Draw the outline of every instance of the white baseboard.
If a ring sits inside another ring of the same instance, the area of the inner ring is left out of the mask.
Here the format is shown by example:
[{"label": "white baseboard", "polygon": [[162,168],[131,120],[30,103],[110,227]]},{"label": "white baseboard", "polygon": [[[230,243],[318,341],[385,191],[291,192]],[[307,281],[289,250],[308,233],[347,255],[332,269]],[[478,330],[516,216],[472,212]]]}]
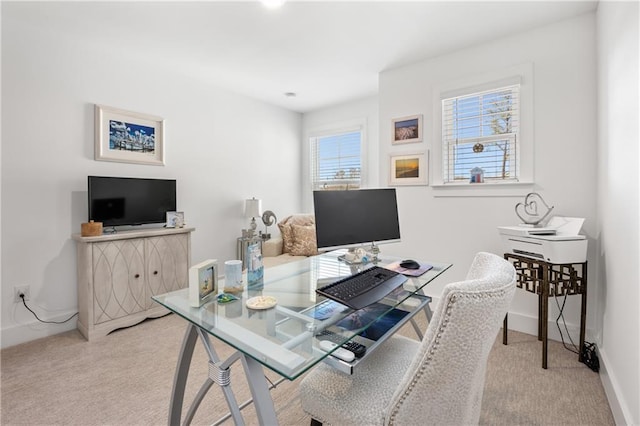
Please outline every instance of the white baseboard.
[{"label": "white baseboard", "polygon": [[629,425],[633,424],[631,414],[629,408],[622,404],[618,396],[620,393],[619,386],[615,378],[610,375],[607,370],[608,360],[607,353],[598,349],[598,353],[600,364],[600,376],[614,419],[616,425]]},{"label": "white baseboard", "polygon": [[[63,324],[49,324],[39,322],[35,319],[27,323],[13,325],[2,329],[0,341],[1,348],[5,348],[41,338],[50,336],[75,329],[77,321],[76,317]],[[42,318],[47,321],[64,321],[76,312],[74,311],[69,311]]]},{"label": "white baseboard", "polygon": [[[567,334],[567,330],[576,346],[579,346],[580,330],[580,325],[578,324],[567,323],[565,328],[561,319],[559,322],[563,337],[561,335],[556,324],[555,319],[548,321],[547,331],[548,335],[548,339],[561,342],[564,337],[564,341],[568,346],[571,343]],[[508,329],[525,333],[537,336],[538,332],[538,318],[517,313],[509,313],[508,318]],[[588,328],[585,333],[585,341],[591,341],[590,337],[592,334]]]}]

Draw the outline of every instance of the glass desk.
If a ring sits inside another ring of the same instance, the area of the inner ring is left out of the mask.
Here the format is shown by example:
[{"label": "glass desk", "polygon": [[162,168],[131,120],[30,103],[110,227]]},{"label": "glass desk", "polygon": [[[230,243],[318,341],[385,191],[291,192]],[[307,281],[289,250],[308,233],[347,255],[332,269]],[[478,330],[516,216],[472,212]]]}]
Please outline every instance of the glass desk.
[{"label": "glass desk", "polygon": [[[430,318],[429,298],[422,293],[425,286],[452,265],[427,262],[434,267],[419,277],[411,277],[398,289],[374,305],[358,311],[353,310],[315,294],[316,287],[322,287],[336,280],[372,266],[372,263],[349,265],[337,259],[346,252],[340,250],[265,269],[263,284],[246,287],[242,293],[236,294],[240,299],[223,305],[214,300],[198,308],[189,307],[188,288],[152,297],[155,301],[186,320],[188,325],[182,345],[174,380],[169,416],[169,425],[181,424],[181,414],[185,387],[194,347],[198,339],[202,342],[209,357],[209,374],[186,414],[184,423],[189,424],[206,393],[214,383],[221,386],[235,424],[244,423],[230,385],[230,366],[238,360],[242,362],[260,424],[277,424],[275,409],[269,392],[270,386],[262,371],[263,366],[275,371],[285,379],[294,380],[319,362],[324,361],[348,374],[381,343],[409,320],[421,339],[422,335],[412,317],[422,310]],[[349,363],[332,356],[320,348],[320,341],[315,337],[325,330],[336,333],[343,342],[353,339],[367,346],[366,355]],[[277,301],[276,307],[255,311],[246,307],[245,302],[254,296],[273,296]],[[211,335],[238,350],[225,360],[219,358],[209,340]],[[382,255],[376,265],[382,266],[401,259]],[[224,288],[224,280],[219,280],[218,289]]]}]

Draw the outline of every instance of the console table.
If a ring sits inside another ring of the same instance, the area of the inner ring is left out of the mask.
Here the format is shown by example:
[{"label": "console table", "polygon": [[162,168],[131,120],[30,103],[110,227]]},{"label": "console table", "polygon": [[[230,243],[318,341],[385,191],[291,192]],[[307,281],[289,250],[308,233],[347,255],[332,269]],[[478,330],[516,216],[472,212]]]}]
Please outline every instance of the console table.
[{"label": "console table", "polygon": [[[517,274],[516,287],[538,294],[538,340],[542,340],[542,368],[547,369],[548,317],[548,301],[549,297],[581,294],[581,311],[579,357],[579,361],[583,361],[583,354],[585,334],[587,295],[587,262],[580,263],[556,264],[505,252],[504,258],[513,263]],[[504,318],[503,335],[503,344],[507,346],[508,314]]]},{"label": "console table", "polygon": [[[424,311],[430,321],[429,297],[423,294],[423,288],[452,265],[432,263],[433,268],[419,277],[411,277],[400,287],[373,306],[357,311],[327,300],[316,294],[315,289],[371,265],[348,265],[338,259],[346,251],[340,250],[265,269],[263,284],[245,288],[236,301],[220,304],[213,300],[196,309],[190,306],[186,289],[152,297],[156,302],[172,311],[185,321],[187,326],[174,378],[168,421],[170,425],[189,424],[208,390],[216,383],[221,388],[231,412],[219,422],[233,416],[234,424],[244,424],[240,409],[252,401],[255,406],[259,424],[277,425],[276,411],[269,391],[271,387],[264,375],[263,366],[279,374],[283,380],[294,380],[318,363],[324,361],[348,374],[382,342],[409,320],[420,337],[421,331],[413,320],[415,314]],[[207,375],[183,419],[182,412],[186,384],[194,348],[199,340],[202,344],[209,358]],[[366,346],[367,350],[363,357],[349,362],[336,358],[321,349],[317,335],[325,330],[336,333],[341,343],[352,339]],[[241,361],[253,399],[239,405],[231,389],[231,365]],[[263,310],[248,309],[246,303],[249,298],[269,295],[277,300],[276,306]],[[210,341],[211,336],[233,347],[235,351],[227,359],[221,360]],[[380,266],[400,259],[380,256]],[[378,329],[382,335],[373,340],[374,334],[369,334],[370,329]],[[221,279],[218,288],[225,288]],[[326,303],[335,303],[329,310]],[[366,329],[368,338],[361,336]]]},{"label": "console table", "polygon": [[79,234],[75,234],[71,237],[77,242],[78,314],[77,328],[88,341],[103,336],[116,329],[136,324],[147,318],[159,317],[168,313],[166,309],[154,303],[150,296],[188,287],[188,271],[190,264],[190,236],[195,228],[155,228],[143,230],[126,231],[90,237],[83,237]]}]

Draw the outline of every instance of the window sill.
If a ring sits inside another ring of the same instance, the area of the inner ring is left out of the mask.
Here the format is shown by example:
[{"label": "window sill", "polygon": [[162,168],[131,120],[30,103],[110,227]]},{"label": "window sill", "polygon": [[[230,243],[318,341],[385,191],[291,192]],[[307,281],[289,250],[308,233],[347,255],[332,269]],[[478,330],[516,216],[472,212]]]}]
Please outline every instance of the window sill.
[{"label": "window sill", "polygon": [[432,184],[434,197],[524,197],[528,193],[534,191],[534,182],[498,182],[476,183],[468,183]]}]

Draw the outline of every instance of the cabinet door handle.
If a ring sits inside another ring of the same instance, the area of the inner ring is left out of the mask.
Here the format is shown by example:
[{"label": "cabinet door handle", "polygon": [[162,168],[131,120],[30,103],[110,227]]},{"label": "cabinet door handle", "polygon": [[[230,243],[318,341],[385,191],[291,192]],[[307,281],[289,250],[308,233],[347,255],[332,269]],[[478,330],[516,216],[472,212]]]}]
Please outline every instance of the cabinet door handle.
[{"label": "cabinet door handle", "polygon": [[134,274],[136,275],[133,277],[138,278],[140,277],[140,274]]},{"label": "cabinet door handle", "polygon": [[154,275],[157,275],[158,273],[157,269],[156,271],[153,272]]}]

